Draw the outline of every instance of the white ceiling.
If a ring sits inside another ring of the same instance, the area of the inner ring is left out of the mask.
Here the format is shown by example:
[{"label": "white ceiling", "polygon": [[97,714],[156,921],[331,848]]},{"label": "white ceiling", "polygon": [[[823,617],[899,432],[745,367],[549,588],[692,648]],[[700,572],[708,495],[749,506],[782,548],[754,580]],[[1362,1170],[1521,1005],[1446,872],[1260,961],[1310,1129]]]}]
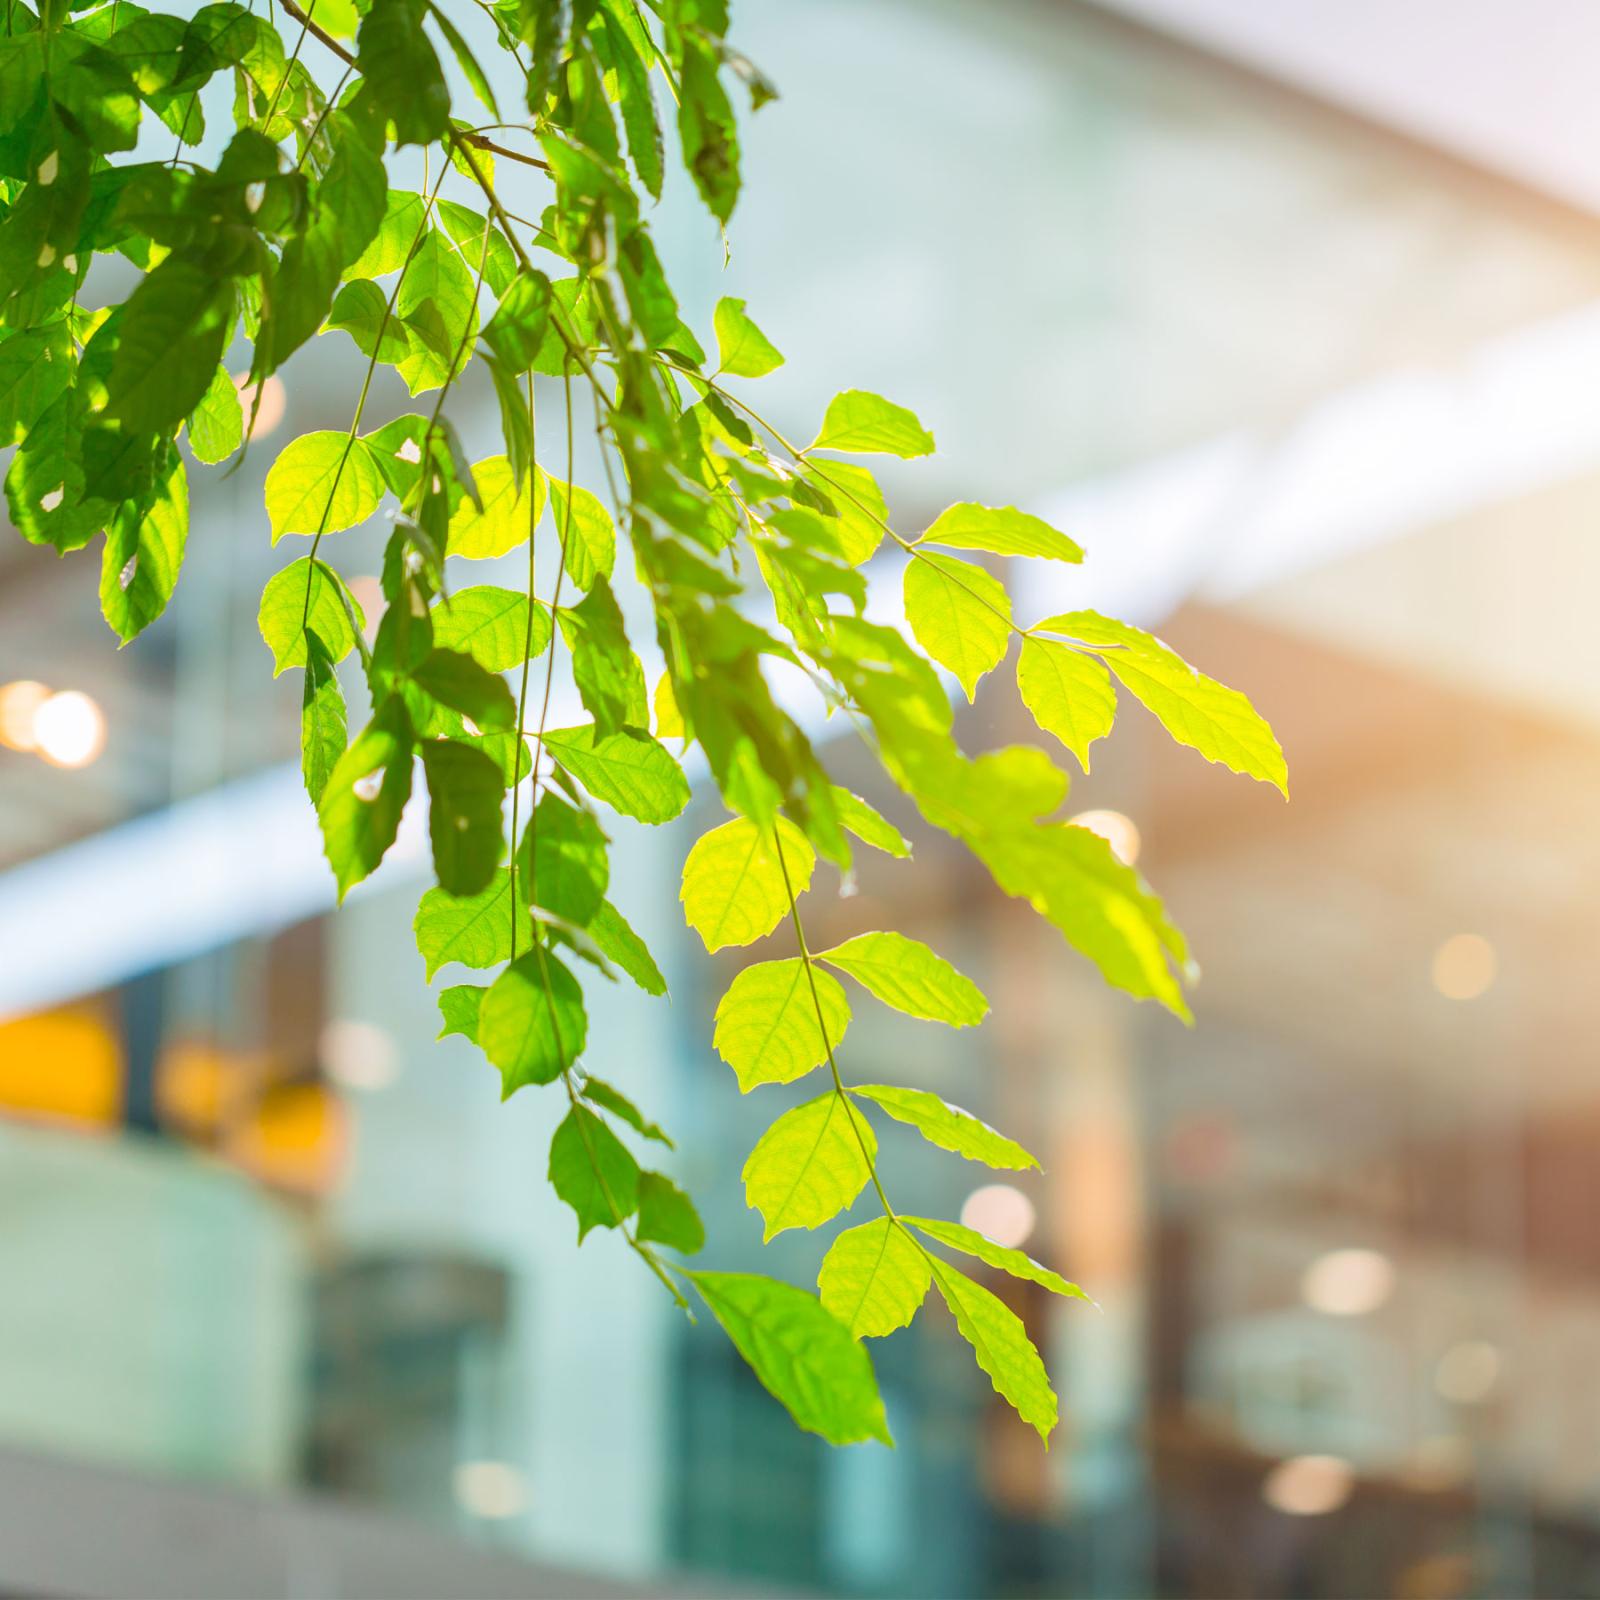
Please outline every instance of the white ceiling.
[{"label": "white ceiling", "polygon": [[1095,0],[1103,9],[1126,14],[1445,148],[1543,191],[1600,213],[1600,7],[1587,0]]}]

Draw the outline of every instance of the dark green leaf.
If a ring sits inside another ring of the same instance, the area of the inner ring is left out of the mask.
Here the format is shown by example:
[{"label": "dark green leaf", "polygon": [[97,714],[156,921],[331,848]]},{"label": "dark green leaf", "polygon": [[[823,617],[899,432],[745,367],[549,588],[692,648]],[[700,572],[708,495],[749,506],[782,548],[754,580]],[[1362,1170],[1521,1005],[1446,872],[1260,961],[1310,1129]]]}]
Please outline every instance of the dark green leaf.
[{"label": "dark green leaf", "polygon": [[505,969],[490,987],[480,1010],[478,1044],[502,1074],[504,1098],[526,1085],[552,1082],[578,1059],[585,1043],[587,1024],[580,987],[570,971],[543,948],[538,946]]},{"label": "dark green leaf", "polygon": [[667,1177],[658,1173],[647,1171],[640,1174],[638,1189],[638,1222],[636,1233],[639,1240],[658,1242],[684,1254],[694,1254],[704,1247],[705,1239],[704,1226],[690,1197]]},{"label": "dark green leaf", "polygon": [[593,1227],[620,1227],[639,1205],[640,1169],[631,1154],[597,1115],[581,1106],[573,1106],[557,1130],[551,1143],[548,1176],[557,1194],[577,1214],[579,1243]]}]

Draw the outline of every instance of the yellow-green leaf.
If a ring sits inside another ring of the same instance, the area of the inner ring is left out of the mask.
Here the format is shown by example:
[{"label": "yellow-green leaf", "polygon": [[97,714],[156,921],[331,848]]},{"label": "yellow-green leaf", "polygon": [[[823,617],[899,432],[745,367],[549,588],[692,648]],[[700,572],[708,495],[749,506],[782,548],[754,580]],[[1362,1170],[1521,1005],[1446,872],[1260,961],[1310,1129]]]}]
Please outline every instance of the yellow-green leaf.
[{"label": "yellow-green leaf", "polygon": [[870,1179],[877,1141],[865,1117],[833,1090],[786,1113],[775,1121],[751,1152],[742,1173],[748,1205],[763,1214],[766,1240],[789,1228],[814,1229],[850,1207]]},{"label": "yellow-green leaf", "polygon": [[988,1002],[977,986],[924,944],[897,932],[879,931],[860,935],[816,956],[854,978],[886,1004],[915,1017],[943,1022],[955,1027],[975,1025],[988,1013]]},{"label": "yellow-green leaf", "polygon": [[581,589],[588,590],[599,576],[609,579],[614,568],[616,545],[615,527],[609,512],[595,495],[580,485],[574,489],[569,500],[566,483],[556,479],[548,479],[552,515],[558,541],[564,550],[564,563],[568,577]]},{"label": "yellow-green leaf", "polygon": [[932,1265],[933,1280],[963,1335],[972,1347],[979,1365],[989,1376],[994,1388],[1047,1443],[1058,1417],[1057,1400],[1044,1365],[1020,1318],[991,1292],[940,1260]]},{"label": "yellow-green leaf", "polygon": [[963,503],[948,507],[922,535],[919,543],[990,552],[1006,556],[1041,557],[1072,563],[1082,562],[1082,547],[1041,519],[1011,507],[992,508],[975,503]]},{"label": "yellow-green leaf", "polygon": [[363,522],[377,510],[385,491],[385,479],[374,453],[364,440],[340,432],[324,431],[302,435],[283,449],[267,473],[264,494],[274,542],[288,534],[312,534],[344,530]]},{"label": "yellow-green leaf", "polygon": [[[342,660],[356,644],[356,627],[364,625],[364,614],[335,571],[322,562],[302,557],[272,577],[263,590],[258,616],[259,629],[274,657],[274,677],[293,666],[305,666],[307,657],[306,627],[317,634],[330,661]],[[308,577],[310,585],[310,604],[307,612]]]},{"label": "yellow-green leaf", "polygon": [[764,376],[783,364],[784,358],[746,313],[744,300],[725,296],[718,301],[714,314],[714,326],[719,349],[720,371],[731,376],[753,378]]},{"label": "yellow-green leaf", "polygon": [[543,476],[536,476],[531,507],[527,496],[527,480],[518,481],[505,454],[488,458],[473,466],[472,475],[482,501],[481,511],[470,496],[463,497],[448,525],[446,554],[476,560],[497,558],[527,543],[543,504]]},{"label": "yellow-green leaf", "polygon": [[1019,1250],[1001,1245],[984,1234],[959,1224],[907,1215],[903,1220],[934,1240],[970,1255],[1014,1277],[1036,1283],[1063,1297],[1089,1300],[1083,1290]]},{"label": "yellow-green leaf", "polygon": [[832,503],[837,514],[830,522],[844,559],[850,566],[859,566],[873,555],[881,542],[887,522],[887,506],[881,491],[869,470],[857,464],[823,458],[810,460],[803,476]]},{"label": "yellow-green leaf", "polygon": [[550,1146],[548,1176],[554,1190],[577,1214],[579,1244],[593,1227],[620,1227],[638,1206],[640,1170],[632,1155],[600,1117],[582,1105],[574,1105],[557,1129]]},{"label": "yellow-green leaf", "polygon": [[1123,684],[1156,715],[1173,738],[1234,771],[1275,785],[1287,796],[1287,768],[1282,750],[1273,732],[1245,695],[1205,676],[1154,635],[1091,611],[1080,611],[1049,617],[1030,630],[1067,636],[1095,651]]},{"label": "yellow-green leaf", "polygon": [[835,396],[828,406],[821,430],[810,449],[827,449],[859,453],[885,453],[908,459],[932,453],[936,442],[912,412],[868,391],[850,390]]},{"label": "yellow-green leaf", "polygon": [[318,809],[325,853],[334,871],[341,901],[350,888],[374,870],[395,838],[412,782],[413,750],[411,731],[403,704],[397,697],[390,697],[340,759],[330,775]]},{"label": "yellow-green leaf", "polygon": [[[414,921],[415,941],[423,957],[429,982],[440,967],[454,961],[477,969],[495,966],[513,956],[510,870],[499,866],[486,889],[465,897],[452,896],[436,886],[423,894]],[[532,945],[532,925],[525,903],[518,903],[517,947],[526,952]]]},{"label": "yellow-green leaf", "polygon": [[692,847],[685,862],[680,893],[687,921],[701,936],[708,951],[751,943],[771,933],[790,910],[789,889],[797,897],[809,887],[815,863],[815,852],[799,830],[785,818],[778,818],[777,828],[782,847],[781,862],[771,837],[746,818],[737,818],[708,832]]},{"label": "yellow-green leaf", "polygon": [[840,984],[828,974],[813,969],[815,996],[803,960],[797,957],[755,964],[738,973],[717,1007],[713,1047],[737,1073],[742,1093],[761,1083],[788,1083],[819,1066],[840,1043],[850,1020],[849,1002]]},{"label": "yellow-green leaf", "polygon": [[917,1129],[931,1144],[998,1169],[1039,1168],[1039,1162],[1031,1153],[970,1113],[929,1092],[887,1085],[853,1085],[851,1093],[871,1100],[897,1120]]},{"label": "yellow-green leaf", "polygon": [[530,620],[527,595],[514,590],[482,584],[440,598],[431,611],[434,646],[470,656],[487,671],[499,673],[519,665],[526,659],[540,654],[549,640],[551,626],[548,609],[536,600]]},{"label": "yellow-green leaf", "polygon": [[897,829],[867,802],[844,788],[833,784],[831,790],[840,825],[869,845],[897,858],[909,857],[912,846]]},{"label": "yellow-green leaf", "polygon": [[874,1439],[892,1444],[871,1364],[864,1347],[811,1295],[788,1284],[751,1274],[692,1272],[687,1275],[757,1377],[800,1427],[839,1445]]},{"label": "yellow-green leaf", "polygon": [[1117,701],[1106,669],[1098,660],[1056,642],[1029,636],[1022,643],[1017,669],[1017,684],[1022,700],[1040,728],[1056,737],[1073,753],[1086,773],[1090,770],[1090,745],[1111,732]]},{"label": "yellow-green leaf", "polygon": [[894,1219],[884,1217],[842,1232],[835,1240],[821,1266],[818,1281],[821,1302],[856,1338],[883,1337],[911,1323],[931,1284],[931,1266],[927,1254]]},{"label": "yellow-green leaf", "polygon": [[689,784],[680,766],[660,743],[638,729],[629,728],[597,740],[593,724],[576,728],[549,731],[544,744],[553,759],[596,798],[633,819],[656,825],[671,820],[682,812],[690,797]]},{"label": "yellow-green leaf", "polygon": [[482,999],[478,1021],[478,1042],[492,1064],[501,1070],[503,1099],[525,1085],[550,1083],[577,1060],[585,1043],[587,1021],[580,987],[570,971],[542,947],[537,946],[501,972]]},{"label": "yellow-green leaf", "polygon": [[933,659],[956,674],[970,702],[980,678],[1003,659],[1012,629],[1009,599],[1003,585],[984,570],[968,562],[933,554],[920,554],[906,565],[904,580],[905,613],[916,639]]}]

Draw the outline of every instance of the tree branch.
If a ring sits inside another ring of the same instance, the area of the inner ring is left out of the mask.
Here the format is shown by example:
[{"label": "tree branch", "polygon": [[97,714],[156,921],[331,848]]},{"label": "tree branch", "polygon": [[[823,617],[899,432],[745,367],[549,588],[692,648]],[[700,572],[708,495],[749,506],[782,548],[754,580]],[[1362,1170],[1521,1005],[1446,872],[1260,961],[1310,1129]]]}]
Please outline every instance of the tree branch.
[{"label": "tree branch", "polygon": [[[352,68],[359,70],[358,58],[343,44],[319,26],[295,0],[280,0],[284,11],[298,22],[327,48]],[[479,134],[458,130],[452,130],[457,138],[500,157],[548,172],[550,165],[541,159],[519,152]]]}]

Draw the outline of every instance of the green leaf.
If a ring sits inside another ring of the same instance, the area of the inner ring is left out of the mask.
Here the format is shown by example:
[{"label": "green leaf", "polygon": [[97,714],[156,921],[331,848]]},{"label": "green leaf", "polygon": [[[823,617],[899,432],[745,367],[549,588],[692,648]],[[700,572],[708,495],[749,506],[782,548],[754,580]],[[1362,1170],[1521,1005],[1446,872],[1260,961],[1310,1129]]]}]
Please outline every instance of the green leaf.
[{"label": "green leaf", "polygon": [[182,459],[173,452],[172,463],[154,501],[142,512],[133,501],[123,504],[106,532],[100,587],[101,608],[109,625],[125,644],[162,614],[175,588],[183,558],[189,519],[187,484]]},{"label": "green leaf", "polygon": [[427,146],[441,139],[447,128],[451,100],[439,63],[422,25],[428,9],[425,0],[373,0],[358,32],[358,68],[380,107],[394,125],[397,145],[416,144]]},{"label": "green leaf", "polygon": [[377,510],[385,491],[385,479],[374,452],[364,440],[340,432],[324,431],[302,435],[285,447],[266,474],[265,500],[275,544],[283,535],[341,531],[363,522]]},{"label": "green leaf", "polygon": [[702,32],[685,28],[680,35],[681,48],[678,123],[684,161],[705,204],[719,222],[726,224],[734,208],[740,187],[737,127],[732,109],[718,77],[719,54]]},{"label": "green leaf", "polygon": [[600,1117],[580,1105],[572,1107],[551,1140],[548,1177],[558,1196],[571,1207],[577,1216],[579,1244],[594,1227],[619,1227],[639,1206],[640,1169],[631,1154]]},{"label": "green leaf", "polygon": [[225,347],[234,309],[234,289],[185,259],[171,256],[144,279],[125,305],[107,384],[106,420],[120,420],[129,430],[152,432],[171,430],[206,397]]},{"label": "green leaf", "polygon": [[404,264],[423,226],[426,212],[424,199],[416,193],[390,188],[386,198],[384,217],[374,237],[358,257],[345,268],[344,277],[351,280],[383,277],[399,270]]},{"label": "green leaf", "polygon": [[412,344],[405,327],[391,311],[387,295],[368,279],[357,279],[348,283],[337,293],[322,332],[347,331],[363,355],[390,365],[398,365],[406,359]]},{"label": "green leaf", "polygon": [[905,858],[911,854],[911,846],[901,833],[864,800],[835,784],[831,790],[840,825],[866,843],[896,858]]},{"label": "green leaf", "polygon": [[450,18],[442,5],[433,2],[429,7],[458,64],[474,93],[496,122],[501,120],[500,110],[487,76],[465,40]]},{"label": "green leaf", "polygon": [[828,406],[820,432],[809,449],[827,449],[858,453],[885,453],[906,459],[930,454],[936,448],[932,434],[926,431],[912,412],[867,391],[853,390],[836,395]]},{"label": "green leaf", "polygon": [[657,1124],[646,1119],[634,1103],[613,1086],[593,1076],[585,1077],[582,1094],[595,1105],[617,1117],[644,1137],[661,1143],[670,1149],[674,1148],[673,1141]]},{"label": "green leaf", "polygon": [[786,1408],[798,1426],[839,1445],[874,1439],[892,1445],[881,1400],[866,1351],[816,1298],[795,1287],[755,1275],[690,1271],[687,1275],[764,1387]]},{"label": "green leaf", "polygon": [[1275,785],[1287,797],[1287,768],[1281,748],[1268,725],[1243,694],[1201,674],[1161,640],[1137,628],[1088,610],[1049,617],[1029,631],[1065,635],[1097,653],[1123,684],[1156,715],[1173,738],[1234,771]]},{"label": "green leaf", "polygon": [[[307,664],[306,629],[316,633],[332,663],[341,660],[356,646],[356,627],[366,625],[362,610],[334,570],[322,561],[303,556],[273,576],[264,588],[258,615],[258,627],[274,658],[274,677],[290,668]],[[310,593],[307,607],[308,580]]]},{"label": "green leaf", "polygon": [[756,1144],[742,1172],[748,1206],[763,1214],[766,1240],[790,1228],[814,1229],[850,1207],[870,1180],[877,1146],[871,1126],[844,1096],[830,1089],[825,1095],[790,1110],[776,1120]]},{"label": "green leaf", "polygon": [[66,320],[59,320],[40,327],[9,333],[0,343],[0,448],[17,443],[67,387],[72,375],[71,345]]},{"label": "green leaf", "polygon": [[928,1092],[885,1085],[852,1086],[850,1093],[872,1100],[897,1120],[916,1128],[931,1144],[994,1168],[1019,1170],[1039,1167],[1039,1162],[1028,1151],[969,1113]]},{"label": "green leaf", "polygon": [[308,794],[314,806],[320,803],[330,777],[346,748],[347,740],[346,707],[330,655],[318,634],[313,629],[306,638],[306,670],[302,693],[301,749],[302,774]]},{"label": "green leaf", "polygon": [[616,549],[615,527],[610,514],[596,496],[581,486],[573,488],[570,498],[570,524],[568,486],[557,479],[549,479],[552,514],[564,554],[564,563],[568,576],[581,589],[588,591],[598,578],[610,579],[614,566]]},{"label": "green leaf", "polygon": [[1054,1293],[1067,1298],[1088,1300],[1088,1296],[1080,1288],[1018,1250],[1001,1245],[981,1233],[957,1223],[907,1216],[903,1220],[937,1242],[971,1255],[1014,1277],[1039,1284]]},{"label": "green leaf", "polygon": [[637,729],[627,729],[606,739],[596,739],[593,724],[581,727],[547,732],[544,742],[553,759],[594,797],[625,815],[652,825],[669,821],[681,813],[690,798],[689,785],[680,766],[659,742]]},{"label": "green leaf", "polygon": [[529,901],[580,927],[586,927],[601,907],[610,875],[606,836],[593,816],[548,791],[539,799],[518,850],[518,864]]},{"label": "green leaf", "polygon": [[1003,585],[984,570],[966,562],[938,555],[920,554],[904,568],[904,599],[906,616],[916,638],[931,657],[956,675],[969,701],[973,699],[977,682],[1003,659],[1012,632],[1010,602]]},{"label": "green leaf", "polygon": [[1072,563],[1082,562],[1083,551],[1075,542],[1039,518],[1010,507],[993,508],[974,503],[962,503],[947,508],[916,542],[989,552],[1005,556],[1040,557]]},{"label": "green leaf", "polygon": [[629,645],[621,612],[605,579],[596,577],[594,587],[577,608],[560,608],[557,616],[572,657],[573,678],[586,709],[594,716],[597,737],[607,737],[627,726],[643,727],[648,720],[648,699],[642,667]]},{"label": "green leaf", "polygon": [[543,273],[522,273],[518,275],[501,297],[495,313],[483,330],[484,341],[513,375],[521,375],[534,367],[548,331],[552,293],[550,281]]},{"label": "green leaf", "polygon": [[[502,866],[496,868],[487,887],[474,894],[459,897],[437,887],[428,889],[421,898],[414,922],[416,944],[424,959],[427,980],[431,982],[439,968],[454,961],[475,968],[490,968],[510,959],[513,953],[510,870]],[[532,923],[525,903],[518,901],[517,946],[525,951],[532,945]]]},{"label": "green leaf", "polygon": [[445,384],[458,349],[468,349],[477,323],[475,275],[476,260],[470,268],[438,228],[429,228],[408,262],[396,300],[396,312],[412,334],[410,355],[397,368],[413,396]]},{"label": "green leaf", "polygon": [[1022,700],[1040,728],[1054,735],[1073,753],[1086,773],[1090,770],[1090,744],[1111,732],[1117,701],[1105,667],[1096,660],[1065,645],[1029,635],[1023,639],[1017,667],[1017,684]]},{"label": "green leaf", "polygon": [[375,869],[395,838],[403,809],[411,791],[413,746],[410,726],[401,700],[392,696],[381,705],[375,716],[340,759],[329,778],[319,808],[325,853],[335,874],[340,899]]},{"label": "green leaf", "polygon": [[735,377],[758,378],[782,366],[784,358],[746,314],[744,300],[725,296],[718,300],[714,314],[714,324],[719,350],[719,371]]},{"label": "green leaf", "polygon": [[927,1254],[893,1218],[883,1217],[840,1233],[829,1250],[819,1272],[818,1285],[822,1304],[855,1338],[882,1337],[910,1324],[924,1300],[931,1283],[931,1267]]},{"label": "green leaf", "polygon": [[823,459],[812,459],[802,474],[802,481],[827,498],[833,509],[833,525],[845,560],[852,566],[860,566],[877,551],[888,520],[887,503],[869,470],[857,464]]},{"label": "green leaf", "polygon": [[688,924],[700,934],[708,951],[751,943],[771,933],[791,909],[784,868],[796,899],[810,886],[816,853],[798,829],[785,818],[779,818],[777,828],[782,847],[781,861],[770,836],[746,818],[737,818],[704,834],[691,849],[684,865],[680,894]]},{"label": "green leaf", "polygon": [[507,588],[485,585],[463,589],[441,599],[431,610],[434,646],[469,656],[488,672],[499,673],[520,665],[525,660],[540,654],[549,640],[550,626],[548,611],[540,601],[535,603],[530,619],[527,595]]},{"label": "green leaf", "polygon": [[506,455],[498,455],[477,463],[472,469],[482,500],[481,509],[466,495],[450,519],[446,554],[476,560],[497,558],[525,544],[532,536],[544,499],[542,478],[536,479],[531,506],[526,494],[528,480],[515,478]]},{"label": "green leaf", "polygon": [[510,730],[516,722],[516,702],[503,678],[485,669],[471,656],[456,651],[434,648],[412,674],[416,684],[438,703],[460,712],[483,729]]},{"label": "green leaf", "polygon": [[690,1197],[667,1177],[658,1173],[646,1171],[640,1175],[638,1190],[638,1223],[636,1231],[637,1239],[662,1243],[683,1254],[691,1255],[703,1248],[705,1241],[704,1226]]},{"label": "green leaf", "polygon": [[659,996],[667,994],[667,984],[645,943],[609,901],[604,901],[588,925],[587,931],[603,954],[625,972],[638,987],[648,994]]},{"label": "green leaf", "polygon": [[243,440],[244,418],[238,391],[225,365],[219,364],[205,393],[188,418],[189,443],[197,459],[207,464],[219,463],[239,447]]},{"label": "green leaf", "polygon": [[611,44],[621,113],[635,170],[651,196],[660,199],[663,177],[663,142],[650,83],[648,40],[641,40],[638,48],[629,36],[628,13],[606,8],[605,25]]},{"label": "green leaf", "polygon": [[434,870],[440,886],[453,895],[470,895],[489,887],[503,849],[502,803],[506,787],[500,765],[482,752],[464,744],[441,739],[427,739],[420,746],[430,796],[429,825]]},{"label": "green leaf", "polygon": [[1020,1318],[988,1290],[940,1260],[932,1264],[933,1279],[961,1333],[973,1349],[980,1367],[988,1374],[995,1389],[1035,1429],[1046,1444],[1057,1420],[1057,1401],[1043,1363]]},{"label": "green leaf", "polygon": [[489,988],[480,1009],[478,1042],[492,1064],[501,1069],[504,1099],[525,1085],[552,1082],[579,1058],[586,1038],[587,1021],[580,986],[569,970],[544,948],[538,946],[506,968]]},{"label": "green leaf", "polygon": [[978,987],[924,944],[895,932],[868,932],[816,956],[854,978],[882,1002],[912,1016],[962,1027],[980,1023],[990,1007]]},{"label": "green leaf", "polygon": [[463,984],[450,987],[441,991],[438,998],[443,1025],[438,1038],[442,1039],[453,1034],[460,1034],[476,1044],[482,998],[487,991],[484,986]]},{"label": "green leaf", "polygon": [[827,1059],[829,1048],[839,1046],[850,1020],[850,1006],[841,985],[827,973],[813,971],[816,987],[815,997],[801,957],[755,964],[738,973],[717,1007],[713,1046],[738,1076],[741,1093],[763,1083],[787,1083],[807,1073]]}]

